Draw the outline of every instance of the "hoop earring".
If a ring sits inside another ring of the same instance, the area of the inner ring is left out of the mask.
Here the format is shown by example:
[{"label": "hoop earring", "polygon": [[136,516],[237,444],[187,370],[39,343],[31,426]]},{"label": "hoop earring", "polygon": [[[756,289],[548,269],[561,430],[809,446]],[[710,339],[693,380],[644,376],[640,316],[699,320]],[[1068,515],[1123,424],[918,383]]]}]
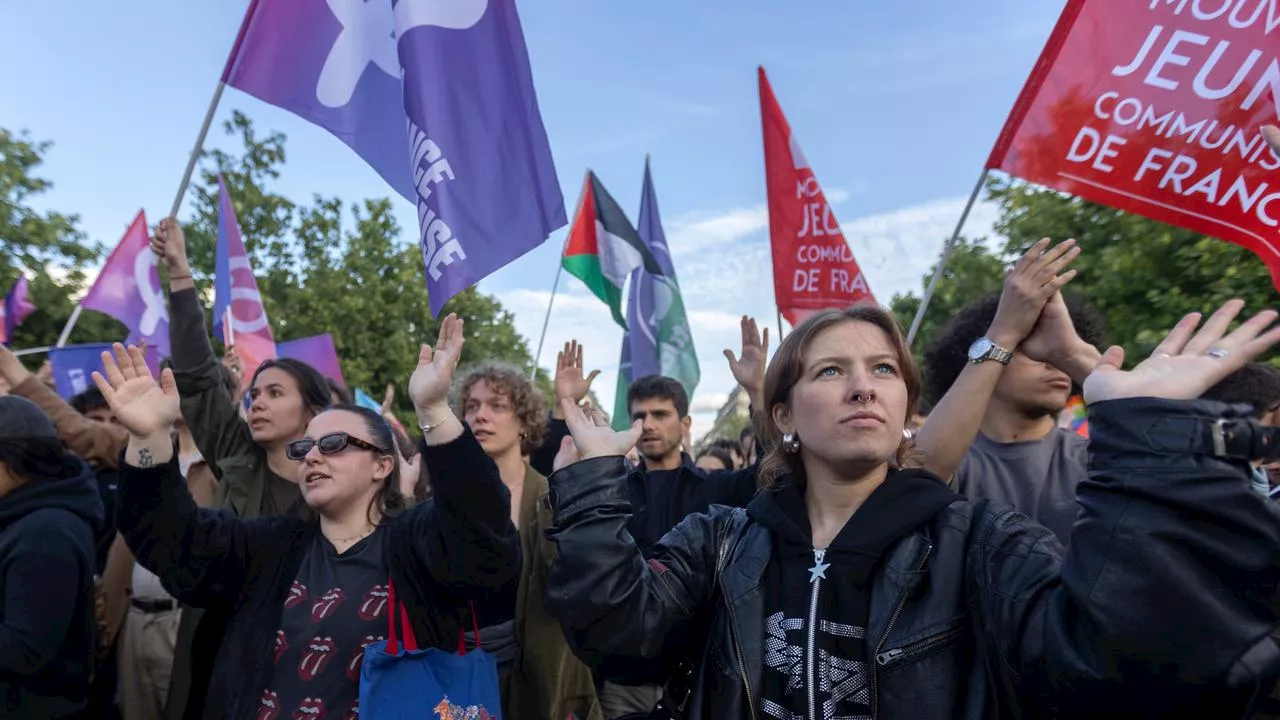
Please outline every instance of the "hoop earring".
[{"label": "hoop earring", "polygon": [[784,451],[790,454],[798,453],[800,446],[800,441],[794,433],[784,433],[782,440],[782,447]]}]

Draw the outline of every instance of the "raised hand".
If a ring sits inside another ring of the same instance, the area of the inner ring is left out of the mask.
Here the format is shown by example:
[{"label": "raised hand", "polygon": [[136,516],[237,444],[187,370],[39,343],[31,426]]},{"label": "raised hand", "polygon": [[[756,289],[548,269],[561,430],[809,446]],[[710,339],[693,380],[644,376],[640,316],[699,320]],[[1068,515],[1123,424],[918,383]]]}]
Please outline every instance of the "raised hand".
[{"label": "raised hand", "polygon": [[1278,315],[1272,309],[1258,313],[1227,335],[1227,329],[1243,307],[1243,301],[1236,299],[1223,304],[1200,328],[1201,313],[1190,313],[1179,322],[1147,359],[1129,371],[1123,371],[1124,351],[1118,346],[1108,348],[1097,367],[1084,383],[1084,398],[1086,403],[1134,397],[1155,397],[1171,399],[1192,399],[1200,397],[1205,391],[1264,352],[1280,339],[1280,327],[1272,326]]},{"label": "raised hand", "polygon": [[163,370],[159,383],[152,377],[141,350],[135,346],[126,347],[118,343],[113,346],[114,353],[102,352],[103,373],[94,372],[92,377],[120,424],[135,437],[148,438],[169,432],[180,415],[179,394],[170,368]]},{"label": "raised hand", "polygon": [[397,451],[397,457],[399,465],[399,483],[401,494],[408,499],[414,498],[414,492],[420,476],[422,461],[421,453],[414,453],[411,459]]},{"label": "raised hand", "polygon": [[453,313],[442,321],[436,346],[423,345],[420,352],[419,363],[410,379],[408,391],[416,409],[423,410],[448,404],[447,398],[464,342],[464,322]]},{"label": "raised hand", "polygon": [[725,349],[724,353],[736,381],[746,390],[754,402],[763,389],[768,354],[769,340],[767,327],[761,333],[755,319],[744,315],[740,321],[742,344],[740,356],[735,356],[731,349]]},{"label": "raised hand", "polygon": [[161,220],[157,226],[154,234],[150,240],[151,248],[158,259],[162,260],[172,275],[174,274],[190,276],[190,270],[184,233],[179,223],[173,217],[168,217]]},{"label": "raised hand", "polygon": [[637,442],[642,432],[642,423],[637,419],[627,431],[615,432],[601,413],[596,412],[590,414],[568,398],[561,398],[560,403],[571,435],[580,457],[583,460],[606,456],[625,455]]},{"label": "raised hand", "polygon": [[[1050,240],[1046,238],[1032,246],[1007,274],[995,317],[987,334],[992,341],[1010,351],[1025,342],[1034,330],[1047,304],[1076,274],[1076,270],[1066,268],[1080,252],[1074,240],[1068,240],[1050,248]],[[1061,322],[1071,323],[1064,304],[1059,308],[1054,310],[1053,327],[1046,327],[1033,344],[1033,352],[1045,353],[1050,351],[1056,339],[1046,336],[1061,331]]]},{"label": "raised hand", "polygon": [[392,414],[395,397],[395,385],[389,382],[385,388],[384,399],[380,407],[380,412],[384,417]]},{"label": "raised hand", "polygon": [[561,445],[553,461],[553,472],[557,471],[582,459],[572,436],[567,436],[562,438]]},{"label": "raised hand", "polygon": [[599,374],[600,370],[594,370],[584,376],[583,348],[575,339],[565,344],[563,350],[558,353],[554,385],[557,399],[568,398],[580,403],[587,395],[594,380]]}]

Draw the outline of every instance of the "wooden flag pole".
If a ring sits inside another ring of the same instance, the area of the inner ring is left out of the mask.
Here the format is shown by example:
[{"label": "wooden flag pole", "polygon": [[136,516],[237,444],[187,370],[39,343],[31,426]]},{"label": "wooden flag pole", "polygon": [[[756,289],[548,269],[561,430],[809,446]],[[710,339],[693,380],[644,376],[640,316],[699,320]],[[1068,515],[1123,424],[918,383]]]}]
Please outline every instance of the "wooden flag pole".
[{"label": "wooden flag pole", "polygon": [[907,345],[911,346],[918,332],[926,311],[947,263],[950,254],[975,203],[979,196],[988,175],[989,170],[984,168],[977,181],[952,234],[945,244],[932,277],[913,320],[907,336]]}]

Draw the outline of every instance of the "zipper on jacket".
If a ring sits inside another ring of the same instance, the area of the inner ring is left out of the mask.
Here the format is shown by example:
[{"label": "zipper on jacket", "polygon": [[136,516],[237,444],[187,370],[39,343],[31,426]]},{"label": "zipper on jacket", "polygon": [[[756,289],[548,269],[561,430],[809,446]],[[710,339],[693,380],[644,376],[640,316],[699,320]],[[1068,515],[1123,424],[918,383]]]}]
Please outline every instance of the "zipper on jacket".
[{"label": "zipper on jacket", "polygon": [[808,705],[808,718],[818,718],[815,695],[815,688],[817,684],[816,659],[816,636],[818,620],[817,614],[821,582],[825,577],[825,572],[830,566],[824,562],[826,549],[813,548],[814,566],[809,569],[811,576],[811,592],[806,629],[806,648],[805,652],[806,682]]},{"label": "zipper on jacket", "polygon": [[757,717],[754,700],[745,664],[742,646],[737,626],[736,618],[731,607],[726,601],[726,608],[736,657],[748,704],[749,717],[753,720]]},{"label": "zipper on jacket", "polygon": [[[892,614],[884,632],[876,645],[875,656],[879,665],[878,658],[883,653],[883,649],[888,637],[893,629],[906,604],[910,589],[904,589]],[[872,720],[878,719],[878,668],[872,667]],[[916,570],[917,573],[923,571],[931,554],[933,548],[932,544],[928,544],[921,558]]]},{"label": "zipper on jacket", "polygon": [[876,654],[876,662],[878,666],[885,667],[890,664],[908,659],[912,656],[926,652],[938,646],[943,645],[957,638],[963,634],[963,628],[957,627],[941,633],[907,645],[901,648],[892,649]]}]

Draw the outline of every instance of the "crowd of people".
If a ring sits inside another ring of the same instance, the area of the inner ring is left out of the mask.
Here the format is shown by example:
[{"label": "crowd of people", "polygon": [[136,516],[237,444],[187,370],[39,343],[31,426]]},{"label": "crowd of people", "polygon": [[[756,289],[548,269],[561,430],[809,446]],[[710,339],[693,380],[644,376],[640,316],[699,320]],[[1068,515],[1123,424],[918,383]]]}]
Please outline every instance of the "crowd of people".
[{"label": "crowd of people", "polygon": [[[485,652],[497,663],[501,717],[513,719],[735,718],[1264,717],[1280,672],[1280,650],[1273,636],[1280,614],[1280,512],[1271,500],[1280,479],[1280,370],[1254,361],[1280,340],[1270,309],[1237,324],[1239,301],[1181,320],[1148,357],[1128,364],[1088,305],[1064,294],[1079,248],[1070,242],[1034,245],[1009,273],[1002,292],[961,310],[925,350],[923,375],[891,313],[871,305],[818,311],[784,337],[770,361],[768,333],[744,316],[741,349],[726,353],[733,375],[750,399],[752,422],[738,437],[717,439],[692,456],[688,394],[672,377],[639,377],[626,393],[632,427],[619,433],[587,399],[593,377],[576,342],[559,352],[551,399],[520,368],[489,362],[459,369],[465,322],[449,315],[406,384],[418,421],[407,434],[392,414],[354,405],[341,387],[302,362],[265,361],[244,378],[233,354],[215,355],[179,225],[168,218],[157,227],[152,247],[168,270],[172,355],[154,377],[140,348],[115,345],[91,389],[65,403],[44,378],[0,350],[0,718],[356,718],[365,646],[385,639],[395,605],[421,646]],[[1088,438],[1058,423],[1069,399],[1081,392],[1088,408]]]}]

